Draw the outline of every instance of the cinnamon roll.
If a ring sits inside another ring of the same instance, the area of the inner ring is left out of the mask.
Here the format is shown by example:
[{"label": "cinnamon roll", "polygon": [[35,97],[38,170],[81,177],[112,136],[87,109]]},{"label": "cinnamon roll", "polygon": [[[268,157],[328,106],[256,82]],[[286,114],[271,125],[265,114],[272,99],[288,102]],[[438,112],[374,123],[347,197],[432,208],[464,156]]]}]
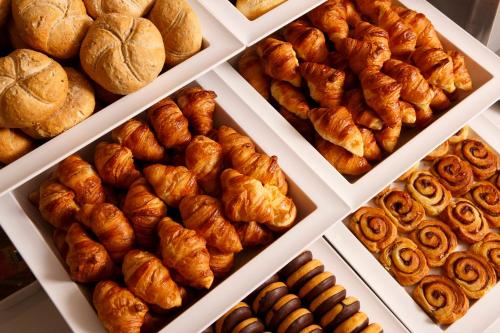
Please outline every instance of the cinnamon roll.
[{"label": "cinnamon roll", "polygon": [[406,187],[408,191],[414,199],[422,204],[427,214],[431,216],[436,216],[444,210],[451,200],[451,193],[440,183],[438,179],[433,176],[427,171],[415,171],[407,181]]},{"label": "cinnamon roll", "polygon": [[482,240],[490,231],[488,224],[481,211],[470,201],[466,199],[460,198],[451,203],[442,214],[444,219],[453,230],[455,231],[459,238],[466,242],[471,244]]},{"label": "cinnamon roll", "polygon": [[443,265],[449,255],[457,247],[457,238],[448,225],[438,220],[426,220],[419,225],[419,227],[410,234],[410,238],[419,248],[424,254],[427,259],[428,265],[432,267],[438,267]]},{"label": "cinnamon roll", "polygon": [[415,164],[398,178],[397,181],[404,182],[410,177],[413,172],[418,170],[420,163],[421,162],[418,162]]},{"label": "cinnamon roll", "polygon": [[377,253],[392,243],[397,238],[397,231],[395,226],[384,213],[383,209],[368,207],[362,207],[354,213],[351,219],[349,227],[356,236],[371,252]]},{"label": "cinnamon roll", "polygon": [[426,312],[439,324],[448,325],[463,317],[468,310],[469,306],[469,301],[462,289],[453,281],[446,277],[438,275],[430,275],[423,278],[413,291],[412,295],[415,300],[422,308]]},{"label": "cinnamon roll", "polygon": [[444,268],[447,276],[459,285],[468,297],[474,299],[478,299],[485,295],[496,283],[496,275],[495,271],[485,258],[468,251],[453,252],[448,258],[445,264]]},{"label": "cinnamon roll", "polygon": [[456,144],[466,139],[467,139],[469,132],[469,127],[467,126],[465,126],[462,128],[447,140],[452,144]]},{"label": "cinnamon roll", "polygon": [[471,250],[475,253],[483,257],[488,260],[488,261],[495,270],[497,274],[497,277],[500,276],[500,235],[492,232],[485,236],[482,241],[478,242],[471,246]]},{"label": "cinnamon roll", "polygon": [[480,180],[484,180],[494,175],[497,169],[497,158],[494,152],[488,147],[480,141],[471,139],[467,139],[458,143],[456,147],[456,152],[459,157],[470,163],[475,177]]},{"label": "cinnamon roll", "polygon": [[499,169],[491,179],[490,177],[490,182],[497,187],[498,190],[500,190],[500,171]]},{"label": "cinnamon roll", "polygon": [[424,160],[431,161],[446,155],[447,153],[448,155],[449,147],[449,143],[450,142],[446,141],[437,147],[430,153],[424,158]]},{"label": "cinnamon roll", "polygon": [[495,187],[492,183],[485,181],[481,181],[483,182],[478,182],[473,185],[467,196],[483,213],[488,222],[491,227],[500,227],[500,190]]},{"label": "cinnamon roll", "polygon": [[431,173],[438,178],[445,188],[449,190],[454,197],[460,196],[468,192],[472,185],[474,180],[472,168],[470,167],[469,163],[461,159],[455,155],[447,155],[435,160],[430,169]]},{"label": "cinnamon roll", "polygon": [[375,199],[375,201],[378,206],[383,209],[389,219],[396,225],[399,232],[407,233],[415,229],[423,220],[425,216],[425,212],[423,206],[418,202],[412,199],[410,195],[407,192],[394,189],[384,189]]},{"label": "cinnamon roll", "polygon": [[398,237],[394,242],[383,250],[379,259],[383,265],[396,279],[402,286],[410,286],[415,284],[428,274],[429,270],[425,256],[415,243],[409,239],[404,237]]}]

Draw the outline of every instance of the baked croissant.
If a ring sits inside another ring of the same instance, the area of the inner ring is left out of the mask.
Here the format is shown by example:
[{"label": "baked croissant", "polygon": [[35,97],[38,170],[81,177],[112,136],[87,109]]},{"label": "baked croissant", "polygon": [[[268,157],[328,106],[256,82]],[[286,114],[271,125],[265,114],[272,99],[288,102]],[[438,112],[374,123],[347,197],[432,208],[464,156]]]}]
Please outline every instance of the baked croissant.
[{"label": "baked croissant", "polygon": [[261,59],[264,66],[265,73],[274,79],[286,81],[299,88],[301,84],[301,77],[298,71],[299,63],[294,50],[292,44],[270,37],[268,37],[259,43],[256,49],[258,54]]},{"label": "baked croissant", "polygon": [[140,333],[148,310],[148,306],[138,298],[133,295],[130,291],[125,288],[120,287],[116,282],[105,280],[98,283],[93,293],[93,304],[96,309],[98,317],[108,333]]},{"label": "baked croissant", "polygon": [[181,91],[177,97],[177,103],[182,112],[187,119],[195,134],[207,135],[213,128],[213,115],[216,107],[215,98],[217,97],[216,92],[204,90],[199,87],[190,87]]},{"label": "baked croissant", "polygon": [[166,98],[152,106],[147,111],[147,117],[155,132],[160,143],[166,148],[173,148],[184,147],[191,139],[191,135],[188,128],[188,121],[179,108],[172,99]]},{"label": "baked croissant", "polygon": [[349,66],[354,72],[359,74],[362,70],[368,66],[376,67],[380,69],[386,60],[390,59],[391,54],[390,51],[379,46],[379,44],[363,40],[359,40],[350,38],[345,38],[338,43],[338,49],[340,53],[349,59]]},{"label": "baked croissant", "polygon": [[113,186],[121,188],[128,188],[132,182],[140,176],[140,172],[135,167],[131,150],[118,144],[104,142],[100,142],[95,148],[94,159],[94,164],[100,177],[101,177],[103,181]]},{"label": "baked croissant", "polygon": [[367,104],[377,113],[387,126],[395,126],[401,122],[401,114],[399,104],[401,85],[390,77],[382,73],[379,68],[371,66],[365,68],[360,74],[360,79],[364,96]]},{"label": "baked croissant", "polygon": [[301,74],[307,82],[310,92],[311,97],[323,107],[334,107],[340,105],[342,99],[344,80],[345,82],[345,73],[325,65],[307,62],[305,62],[300,64],[299,69]]},{"label": "baked croissant", "polygon": [[359,176],[368,172],[372,167],[366,158],[354,155],[341,147],[333,144],[323,139],[318,138],[316,144],[317,149],[323,157],[341,173],[346,175]]},{"label": "baked croissant", "polygon": [[363,140],[360,132],[357,126],[355,125],[351,115],[345,107],[341,106],[334,108],[320,108],[312,109],[309,113],[309,118],[317,132],[322,138],[342,147],[352,153],[358,156],[364,156],[363,145]]},{"label": "baked croissant", "polygon": [[273,80],[271,87],[271,93],[273,97],[278,103],[289,111],[293,113],[298,117],[302,119],[307,119],[307,115],[309,111],[309,106],[306,98],[304,94],[297,88],[287,82],[283,81],[279,81]]},{"label": "baked croissant", "polygon": [[168,270],[157,257],[148,252],[135,249],[127,253],[123,260],[122,269],[124,281],[130,291],[135,295],[147,303],[156,305],[166,310],[181,306],[182,302],[181,289],[172,279]]},{"label": "baked croissant", "polygon": [[434,92],[435,94],[433,100],[432,100],[430,105],[432,109],[438,111],[442,111],[446,110],[450,107],[451,103],[450,99],[448,97],[442,89],[437,87],[433,87]]},{"label": "baked croissant", "polygon": [[326,64],[331,67],[341,71],[345,74],[344,86],[344,90],[354,88],[358,86],[359,84],[357,76],[351,68],[349,63],[349,59],[341,53],[337,51],[334,51],[329,53],[329,55]]},{"label": "baked croissant", "polygon": [[363,93],[360,89],[354,89],[345,93],[344,97],[345,101],[345,105],[351,114],[355,123],[358,125],[366,127],[373,130],[381,130],[383,127],[383,122],[373,110],[366,105]]},{"label": "baked croissant", "polygon": [[380,148],[377,143],[374,133],[370,130],[366,128],[359,128],[363,140],[364,152],[364,157],[369,161],[378,161],[382,159],[382,152]]},{"label": "baked croissant", "polygon": [[377,21],[381,10],[391,7],[392,0],[355,0],[356,3],[361,13],[369,18],[373,21]]},{"label": "baked croissant", "polygon": [[389,44],[389,34],[385,30],[370,23],[365,21],[361,21],[355,26],[354,33],[354,38],[368,42],[374,43],[380,47],[385,53],[384,59],[390,59],[391,54]]},{"label": "baked croissant", "polygon": [[322,31],[309,25],[307,21],[300,19],[287,25],[284,29],[283,33],[286,40],[292,44],[299,58],[305,61],[319,63],[325,62],[328,52],[324,35]]},{"label": "baked croissant", "polygon": [[225,214],[231,221],[240,222],[246,222],[255,221],[260,223],[264,223],[273,221],[273,209],[269,192],[263,186],[259,181],[240,173],[233,169],[225,169],[221,175],[222,193],[222,201],[224,208]]},{"label": "baked croissant", "polygon": [[78,155],[71,155],[59,163],[55,174],[60,182],[75,192],[75,201],[80,205],[87,203],[100,203],[105,201],[105,195],[101,180],[90,164],[85,161]]},{"label": "baked croissant", "polygon": [[347,23],[347,15],[346,8],[342,0],[328,0],[327,2],[319,6],[308,13],[307,16],[313,24],[328,35],[329,39],[337,45],[338,41],[348,36],[349,31],[349,27]]},{"label": "baked croissant", "polygon": [[279,113],[290,123],[290,125],[293,127],[309,142],[314,142],[315,130],[311,123],[308,119],[302,119],[298,117],[293,113],[287,110],[283,107],[280,107]]},{"label": "baked croissant", "polygon": [[449,93],[455,92],[456,86],[455,88],[454,78],[453,63],[452,59],[444,50],[436,48],[418,47],[412,55],[412,58],[418,68],[419,68],[423,75],[430,84],[442,89]]},{"label": "baked croissant", "polygon": [[231,252],[229,253],[220,252],[220,251],[214,248],[208,248],[210,256],[210,268],[216,277],[223,277],[227,275],[231,270],[233,266],[234,262],[234,253]]},{"label": "baked croissant", "polygon": [[244,248],[267,244],[271,242],[273,238],[272,232],[267,229],[264,225],[253,221],[251,222],[247,222],[235,223],[235,227],[238,234],[241,242]]},{"label": "baked croissant", "polygon": [[83,228],[77,223],[73,223],[69,228],[65,240],[68,248],[65,260],[69,268],[71,280],[82,283],[91,283],[106,279],[111,278],[113,274],[114,268],[112,261],[105,248],[100,244],[91,239],[85,232]]},{"label": "baked croissant", "polygon": [[75,194],[70,189],[54,180],[48,179],[40,186],[39,195],[39,202],[38,207],[42,217],[46,221],[56,228],[67,229],[74,220],[75,215],[79,209],[75,201]]},{"label": "baked croissant", "polygon": [[138,245],[143,248],[153,249],[157,242],[156,227],[160,219],[166,216],[167,208],[163,201],[155,195],[145,178],[141,177],[136,180],[129,188],[123,203],[122,208],[123,212],[131,223],[135,234]]},{"label": "baked croissant", "polygon": [[375,134],[376,139],[379,144],[386,152],[391,153],[395,150],[401,133],[402,123],[400,123],[393,127],[386,126],[380,131]]},{"label": "baked croissant", "polygon": [[279,232],[283,232],[291,228],[295,222],[297,211],[296,207],[292,199],[284,195],[277,187],[272,185],[266,184],[263,188],[269,192],[271,204],[273,211],[273,220],[266,223],[266,224],[271,230]]},{"label": "baked croissant", "polygon": [[402,123],[405,125],[412,125],[416,123],[417,119],[417,113],[415,109],[412,104],[400,100],[399,105],[400,103],[400,108],[402,119]]},{"label": "baked croissant", "polygon": [[229,221],[225,219],[222,213],[222,208],[218,199],[205,195],[196,195],[194,196],[186,197],[181,201],[179,208],[184,225],[188,228],[194,230],[207,241],[207,245],[216,249],[224,253],[233,253],[242,251],[242,246],[234,227]]},{"label": "baked croissant", "polygon": [[237,149],[244,146],[249,147],[253,147],[255,150],[255,146],[252,141],[249,137],[241,134],[234,129],[230,127],[224,125],[219,127],[218,134],[218,141],[222,148],[223,154],[226,156],[231,153],[235,149]]},{"label": "baked croissant", "polygon": [[421,46],[435,48],[443,48],[438,36],[431,22],[427,18],[424,14],[416,12],[410,9],[399,6],[392,7],[398,13],[400,17],[407,25],[411,26],[413,31],[417,34],[417,41],[416,46],[419,47]]},{"label": "baked croissant", "polygon": [[389,44],[391,52],[395,57],[407,58],[415,49],[417,41],[417,36],[410,25],[408,25],[401,19],[396,11],[389,7],[384,7],[381,11],[377,22],[379,26],[388,32],[389,36]]},{"label": "baked croissant", "polygon": [[132,151],[134,158],[146,161],[153,162],[162,160],[165,156],[165,149],[158,142],[148,125],[138,120],[132,119],[112,131],[112,137],[114,141],[126,147]]},{"label": "baked croissant", "polygon": [[465,63],[465,59],[464,55],[457,51],[450,50],[446,52],[451,58],[453,62],[454,81],[456,88],[463,90],[472,90],[472,80]]},{"label": "baked croissant", "polygon": [[344,4],[346,8],[346,20],[349,26],[354,27],[360,22],[362,21],[362,20],[361,16],[353,2],[354,1],[348,0],[344,0]]},{"label": "baked croissant", "polygon": [[209,265],[210,257],[207,249],[205,240],[194,231],[184,228],[179,224],[175,222],[168,217],[164,217],[158,224],[158,230],[160,241],[160,249],[164,264],[168,267],[174,269],[189,286],[196,288],[200,288],[209,289],[212,284],[214,277]]},{"label": "baked croissant", "polygon": [[177,166],[177,167],[158,164],[154,164],[143,169],[144,175],[147,180],[152,186],[157,196],[161,198],[168,206],[177,207],[183,197],[198,194],[199,191],[195,175],[185,167],[181,166]]},{"label": "baked croissant", "polygon": [[270,96],[270,78],[266,74],[263,66],[259,57],[254,49],[247,49],[240,58],[238,62],[238,70],[241,75],[246,79],[261,96],[268,100]]}]

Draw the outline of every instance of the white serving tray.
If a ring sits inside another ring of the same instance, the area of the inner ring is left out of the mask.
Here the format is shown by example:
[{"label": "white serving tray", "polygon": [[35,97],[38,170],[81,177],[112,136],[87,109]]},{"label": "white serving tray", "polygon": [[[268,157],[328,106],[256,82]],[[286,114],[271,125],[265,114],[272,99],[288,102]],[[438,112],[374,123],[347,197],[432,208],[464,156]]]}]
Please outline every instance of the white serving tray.
[{"label": "white serving tray", "polygon": [[28,179],[40,173],[72,153],[78,150],[104,133],[110,128],[126,121],[157,101],[200,76],[243,49],[243,44],[196,0],[188,0],[200,20],[204,37],[204,49],[192,57],[162,74],[154,81],[145,87],[134,93],[126,96],[93,115],[83,122],[42,145],[33,151],[14,162],[0,169],[0,196],[18,186]]},{"label": "white serving tray", "polygon": [[324,2],[326,0],[288,0],[265,14],[253,20],[248,19],[228,0],[198,0],[215,16],[246,45],[251,45],[265,36],[271,33],[297,18],[306,12]]},{"label": "white serving tray", "polygon": [[[500,283],[496,285],[492,290],[472,305],[466,315],[451,325],[447,326],[440,326],[434,323],[430,317],[422,310],[409,294],[381,264],[364,246],[348,228],[349,218],[345,218],[344,223],[338,223],[326,232],[325,236],[335,247],[364,280],[404,324],[413,332],[440,333],[482,332],[499,320],[500,296]],[[478,136],[495,150],[500,153],[499,131],[486,117],[480,116],[469,123],[474,135]],[[369,199],[361,205],[371,205]]]},{"label": "white serving tray", "polygon": [[[240,97],[233,92],[227,85],[211,72],[198,79],[197,83],[207,89],[215,90],[218,95],[218,108],[216,112],[216,123],[235,126],[250,136],[261,149],[267,153],[279,156],[279,162],[288,177],[290,188],[290,194],[297,206],[299,223],[259,253],[251,253],[238,259],[235,272],[169,324],[162,332],[194,332],[209,325],[213,320],[223,314],[229,307],[255,288],[275,271],[317,238],[335,222],[346,216],[350,209],[342,199],[324,184],[318,176],[304,163],[300,161],[299,153],[280,138],[248,108]],[[41,284],[72,330],[79,332],[101,332],[102,328],[88,299],[88,291],[71,281],[53,246],[50,227],[42,221],[36,208],[26,198],[51,173],[49,169],[0,199],[0,224],[22,255]],[[80,152],[85,157],[91,154],[93,146],[102,139],[98,139]],[[109,131],[114,127],[110,127],[105,130]]]}]

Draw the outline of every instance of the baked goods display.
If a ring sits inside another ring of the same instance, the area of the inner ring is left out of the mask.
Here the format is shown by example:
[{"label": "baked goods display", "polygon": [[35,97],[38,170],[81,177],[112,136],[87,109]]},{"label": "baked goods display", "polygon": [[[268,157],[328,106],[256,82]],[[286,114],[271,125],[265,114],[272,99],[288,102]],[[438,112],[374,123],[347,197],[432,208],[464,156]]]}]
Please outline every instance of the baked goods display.
[{"label": "baked goods display", "polygon": [[500,206],[500,192],[494,183],[500,166],[498,155],[465,126],[437,149],[446,146],[445,152],[437,154],[435,150],[428,156],[376,196],[368,206],[359,208],[350,218],[348,224],[353,233],[395,279],[410,292],[415,300],[438,324],[449,325],[461,318],[475,302],[495,286],[498,276],[498,251],[500,240],[498,219]]},{"label": "baked goods display", "polygon": [[[260,41],[255,48],[249,48],[242,55],[237,65],[239,73],[267,100],[315,147],[326,160],[351,181],[368,172],[374,165],[397,149],[400,137],[407,128],[422,129],[433,121],[438,112],[445,111],[458,96],[458,91],[468,91],[472,89],[472,81],[467,69],[464,56],[458,52],[444,49],[431,22],[422,14],[387,1],[360,1],[329,0],[275,34]],[[447,147],[442,147],[435,157],[446,155]],[[484,170],[484,177],[492,175]],[[482,156],[470,157],[481,160]]]},{"label": "baked goods display", "polygon": [[287,1],[288,0],[230,0],[243,15],[250,20],[253,20],[268,12],[274,8]]}]

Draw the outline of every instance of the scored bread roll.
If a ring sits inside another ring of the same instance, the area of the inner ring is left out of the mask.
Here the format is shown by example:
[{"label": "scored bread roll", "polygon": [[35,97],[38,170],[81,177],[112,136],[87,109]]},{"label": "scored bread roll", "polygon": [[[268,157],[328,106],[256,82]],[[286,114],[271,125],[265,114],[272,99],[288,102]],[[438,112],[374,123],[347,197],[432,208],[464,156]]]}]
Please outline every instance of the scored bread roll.
[{"label": "scored bread roll", "polygon": [[72,68],[64,68],[67,74],[69,83],[69,88],[65,103],[62,107],[47,118],[40,122],[35,124],[32,127],[21,129],[32,138],[39,139],[51,138],[69,129],[82,121],[88,117],[93,113],[95,106],[94,90],[91,84],[83,74]]},{"label": "scored bread roll", "polygon": [[87,15],[85,7],[82,0],[12,0],[12,13],[17,30],[23,40],[34,49],[43,52],[60,59],[68,59],[77,55],[81,42],[93,20]]},{"label": "scored bread roll", "polygon": [[11,7],[11,0],[0,0],[0,26],[2,26],[6,24],[9,16],[9,14]]},{"label": "scored bread roll", "polygon": [[250,20],[253,20],[266,13],[281,4],[288,0],[237,0],[236,5],[237,9]]},{"label": "scored bread roll", "polygon": [[67,75],[63,68],[56,62],[42,53],[26,49],[19,49],[0,59],[0,76],[2,80],[0,86],[0,127],[17,128],[29,127],[35,123],[43,120],[62,107],[65,101],[68,91],[68,80]]},{"label": "scored bread roll", "polygon": [[135,0],[131,1],[115,0],[83,0],[88,13],[91,16],[95,19],[100,16],[104,14],[113,13],[117,13],[129,15],[136,17],[140,17],[146,14],[150,9],[154,2],[154,0]]},{"label": "scored bread roll", "polygon": [[8,34],[9,40],[11,45],[14,49],[29,48],[29,45],[23,41],[21,37],[20,37],[14,22],[13,19],[10,19],[7,25]]},{"label": "scored bread roll", "polygon": [[80,62],[85,72],[95,81],[105,89],[113,93],[123,95],[131,93],[141,88],[156,78],[163,67],[165,55],[161,34],[151,21],[143,18],[138,18],[128,15],[112,13],[100,16],[92,25],[83,41],[80,51]]},{"label": "scored bread roll", "polygon": [[168,66],[174,66],[182,62],[200,50],[202,45],[202,37],[201,26],[197,16],[186,0],[157,0],[154,5],[149,15],[149,19],[158,27],[163,38],[166,56],[165,63]]},{"label": "scored bread roll", "polygon": [[4,128],[0,128],[0,163],[8,164],[12,162],[32,150],[35,146],[34,142],[29,138],[24,135],[18,131]]}]

